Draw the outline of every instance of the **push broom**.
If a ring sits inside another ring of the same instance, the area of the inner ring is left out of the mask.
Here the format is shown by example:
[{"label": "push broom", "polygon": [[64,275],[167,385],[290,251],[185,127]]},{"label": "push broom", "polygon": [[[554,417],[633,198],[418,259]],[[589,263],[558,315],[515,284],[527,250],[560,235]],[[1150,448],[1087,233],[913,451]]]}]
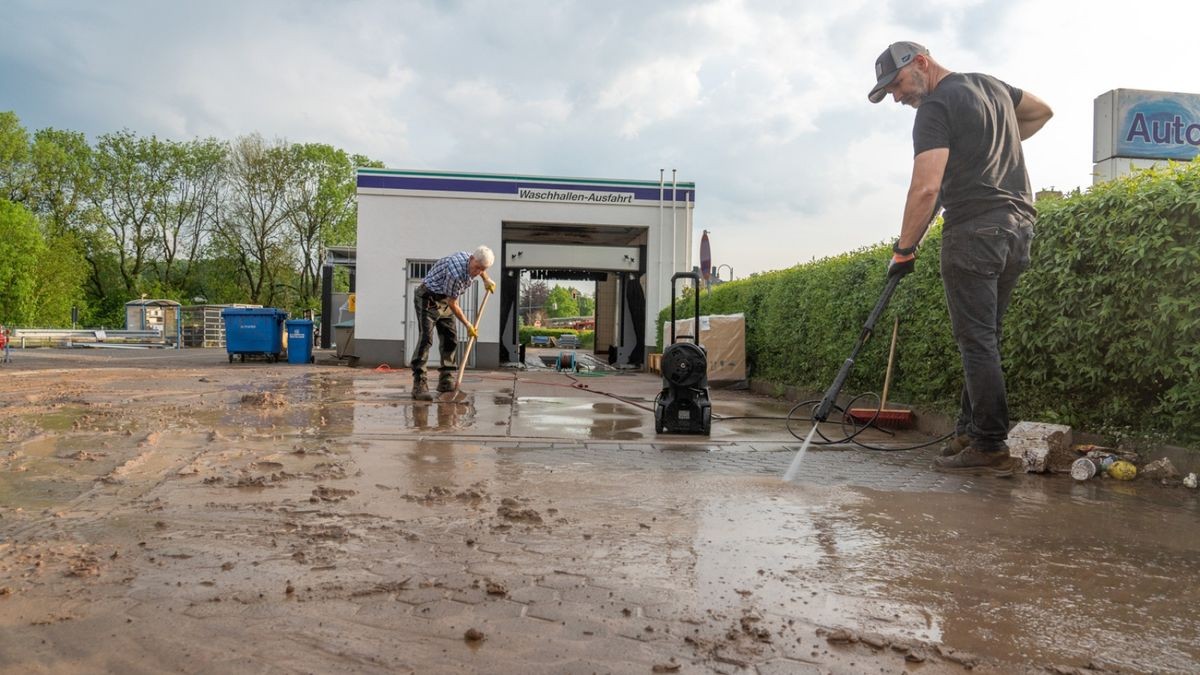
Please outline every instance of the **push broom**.
[{"label": "push broom", "polygon": [[483,299],[479,307],[473,326],[473,331],[476,335],[472,336],[469,340],[458,369],[454,390],[441,394],[439,400],[445,402],[456,402],[464,400],[466,397],[460,393],[460,387],[469,357],[477,339],[477,335],[478,327],[482,318],[487,302],[491,295],[491,291],[486,291]]},{"label": "push broom", "polygon": [[893,429],[906,429],[912,426],[913,420],[913,413],[909,410],[887,408],[887,402],[893,370],[898,333],[898,315],[894,322],[884,383],[878,410],[871,408],[852,408],[848,410],[848,415],[856,424],[873,424],[878,427]]}]

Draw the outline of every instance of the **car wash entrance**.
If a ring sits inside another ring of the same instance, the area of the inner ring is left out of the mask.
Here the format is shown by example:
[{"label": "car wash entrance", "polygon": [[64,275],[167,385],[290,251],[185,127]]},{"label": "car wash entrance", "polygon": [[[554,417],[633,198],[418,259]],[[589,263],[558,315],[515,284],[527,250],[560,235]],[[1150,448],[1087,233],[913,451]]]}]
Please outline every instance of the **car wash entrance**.
[{"label": "car wash entrance", "polygon": [[[362,168],[358,172],[358,215],[356,275],[355,354],[361,365],[409,363],[414,333],[409,310],[413,290],[420,282],[421,270],[444,256],[486,244],[497,256],[489,275],[497,284],[496,294],[481,320],[474,352],[478,368],[489,368],[520,361],[519,317],[522,280],[561,279],[596,295],[596,358],[623,367],[640,367],[653,344],[655,315],[670,302],[670,279],[674,273],[692,270],[691,257],[695,185],[659,171],[656,180],[581,178]],[[466,295],[461,304],[473,307],[477,296]]]},{"label": "car wash entrance", "polygon": [[512,364],[522,360],[520,337],[522,280],[555,279],[591,284],[595,299],[595,353],[615,367],[640,367],[644,362],[646,313],[645,290],[647,229],[639,227],[567,224],[504,223],[502,227],[503,246],[497,260],[503,282],[500,288],[500,364]]}]

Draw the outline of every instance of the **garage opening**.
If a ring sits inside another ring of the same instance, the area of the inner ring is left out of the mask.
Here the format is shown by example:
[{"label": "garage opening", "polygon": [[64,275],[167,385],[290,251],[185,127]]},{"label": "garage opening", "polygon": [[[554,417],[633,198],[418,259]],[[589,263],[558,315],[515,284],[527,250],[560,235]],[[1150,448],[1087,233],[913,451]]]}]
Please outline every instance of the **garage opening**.
[{"label": "garage opening", "polygon": [[588,351],[597,358],[617,368],[637,368],[642,366],[645,344],[645,286],[647,229],[639,227],[505,222],[502,228],[503,241],[500,270],[505,282],[501,287],[500,362],[511,365],[520,362],[532,340],[522,340],[521,327],[537,317],[563,314],[557,306],[550,312],[535,312],[528,289],[531,285],[546,282],[563,282],[594,298],[594,341]]}]

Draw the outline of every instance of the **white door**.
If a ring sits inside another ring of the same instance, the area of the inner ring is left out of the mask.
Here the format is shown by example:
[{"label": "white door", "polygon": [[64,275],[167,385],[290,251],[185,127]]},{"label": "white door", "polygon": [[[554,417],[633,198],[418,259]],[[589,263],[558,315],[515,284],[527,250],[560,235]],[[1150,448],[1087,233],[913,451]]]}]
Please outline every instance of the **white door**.
[{"label": "white door", "polygon": [[[409,260],[408,265],[408,272],[405,297],[405,366],[410,363],[419,335],[419,325],[413,304],[413,298],[416,290],[435,261],[429,260]],[[479,283],[475,282],[459,299],[459,304],[469,321],[474,322],[478,311]],[[427,360],[427,367],[435,371],[440,363],[439,338],[435,330],[433,337],[433,342]],[[465,327],[455,319],[458,347],[458,358],[461,359],[468,337]],[[471,368],[475,367],[475,350],[473,349],[467,364]]]}]

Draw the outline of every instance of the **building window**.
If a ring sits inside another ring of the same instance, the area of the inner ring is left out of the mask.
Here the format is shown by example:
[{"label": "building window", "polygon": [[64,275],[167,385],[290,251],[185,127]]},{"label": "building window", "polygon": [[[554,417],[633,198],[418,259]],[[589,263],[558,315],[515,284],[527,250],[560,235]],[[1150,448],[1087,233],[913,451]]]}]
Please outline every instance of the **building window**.
[{"label": "building window", "polygon": [[436,260],[408,260],[408,279],[423,279],[429,272]]}]

